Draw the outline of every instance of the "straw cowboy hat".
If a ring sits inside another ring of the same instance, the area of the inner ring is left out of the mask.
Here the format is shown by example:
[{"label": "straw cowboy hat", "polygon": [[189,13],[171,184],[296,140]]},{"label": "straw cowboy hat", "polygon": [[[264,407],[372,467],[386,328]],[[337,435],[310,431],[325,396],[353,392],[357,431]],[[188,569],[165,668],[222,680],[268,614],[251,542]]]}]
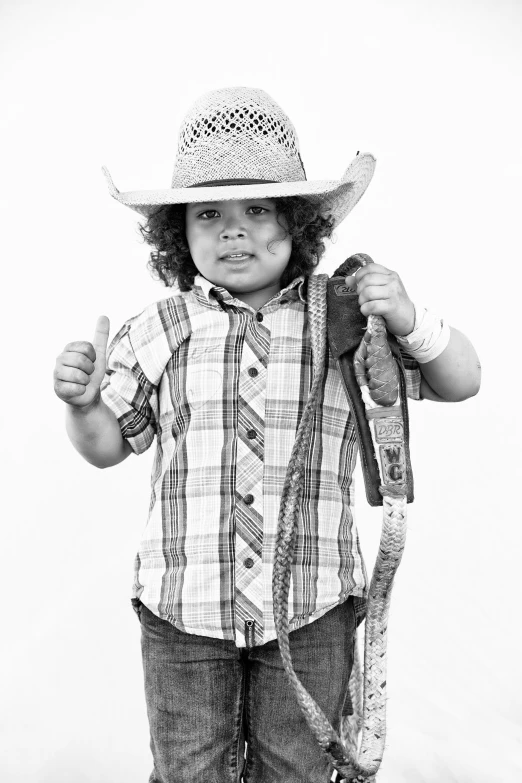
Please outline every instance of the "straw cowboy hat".
[{"label": "straw cowboy hat", "polygon": [[216,90],[203,95],[188,112],[180,128],[177,154],[171,187],[166,189],[120,192],[115,186],[107,168],[103,168],[111,195],[118,201],[147,217],[162,205],[257,198],[275,198],[287,196],[303,196],[320,203],[325,213],[331,214],[337,226],[357,203],[370,183],[375,167],[375,158],[369,153],[358,153],[339,181],[307,181],[301,158],[296,131],[290,120],[274,100],[264,90],[243,87]]}]

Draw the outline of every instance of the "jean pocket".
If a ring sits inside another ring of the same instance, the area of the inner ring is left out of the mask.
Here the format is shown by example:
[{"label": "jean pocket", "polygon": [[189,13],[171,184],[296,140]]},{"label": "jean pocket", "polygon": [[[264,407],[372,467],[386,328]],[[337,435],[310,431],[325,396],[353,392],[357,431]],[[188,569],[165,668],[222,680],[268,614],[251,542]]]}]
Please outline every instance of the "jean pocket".
[{"label": "jean pocket", "polygon": [[141,624],[141,618],[142,602],[137,598],[132,598],[131,601],[132,607],[136,614]]}]

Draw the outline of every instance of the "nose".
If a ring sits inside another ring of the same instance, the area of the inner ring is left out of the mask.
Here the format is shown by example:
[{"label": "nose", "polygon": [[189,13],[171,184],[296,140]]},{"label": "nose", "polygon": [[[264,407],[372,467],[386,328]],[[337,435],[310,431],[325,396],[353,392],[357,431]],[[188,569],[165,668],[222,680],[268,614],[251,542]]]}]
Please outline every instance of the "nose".
[{"label": "nose", "polygon": [[244,226],[242,226],[240,220],[235,216],[230,216],[224,224],[220,234],[220,239],[226,240],[240,238],[244,237],[246,233]]}]

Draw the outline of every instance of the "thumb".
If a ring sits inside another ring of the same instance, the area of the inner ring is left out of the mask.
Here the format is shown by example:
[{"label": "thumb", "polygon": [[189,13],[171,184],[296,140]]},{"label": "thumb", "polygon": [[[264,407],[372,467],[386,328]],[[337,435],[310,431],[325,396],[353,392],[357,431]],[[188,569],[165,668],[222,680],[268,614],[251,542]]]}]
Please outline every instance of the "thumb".
[{"label": "thumb", "polygon": [[345,281],[346,287],[352,290],[352,292],[355,292],[357,287],[357,280],[354,275],[350,275],[350,276],[345,277]]},{"label": "thumb", "polygon": [[101,358],[101,356],[105,357],[109,335],[110,327],[109,319],[105,316],[100,316],[97,321],[93,341],[93,346],[96,352],[96,359]]}]

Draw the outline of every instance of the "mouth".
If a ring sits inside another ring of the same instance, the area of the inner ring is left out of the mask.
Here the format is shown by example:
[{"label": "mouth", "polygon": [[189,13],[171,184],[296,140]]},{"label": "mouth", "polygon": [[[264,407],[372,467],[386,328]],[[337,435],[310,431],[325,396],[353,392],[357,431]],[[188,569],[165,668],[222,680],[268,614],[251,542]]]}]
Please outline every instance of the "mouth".
[{"label": "mouth", "polygon": [[231,253],[220,256],[220,260],[226,262],[237,263],[248,260],[248,259],[252,258],[252,254],[246,253]]}]

